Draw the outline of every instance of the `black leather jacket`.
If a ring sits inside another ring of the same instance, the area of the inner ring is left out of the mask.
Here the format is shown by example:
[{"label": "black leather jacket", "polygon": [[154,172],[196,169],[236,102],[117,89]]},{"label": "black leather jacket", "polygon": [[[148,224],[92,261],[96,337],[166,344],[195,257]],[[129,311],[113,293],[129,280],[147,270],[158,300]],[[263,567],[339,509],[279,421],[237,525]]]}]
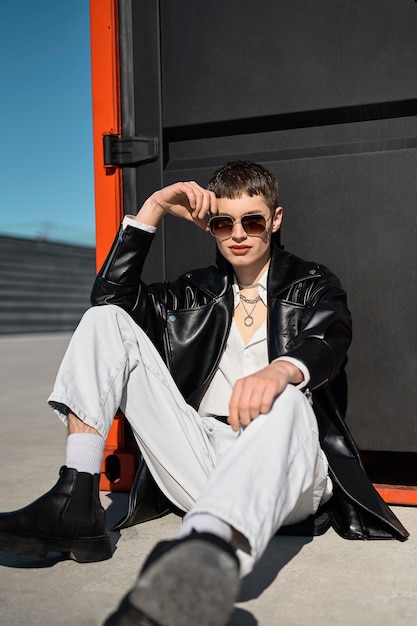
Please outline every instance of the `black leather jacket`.
[{"label": "black leather jacket", "polygon": [[[322,447],[328,459],[336,491],[326,511],[338,533],[349,538],[388,538],[407,539],[408,533],[374,489],[363,470],[357,449],[344,421],[347,393],[345,372],[346,353],[351,341],[351,318],[346,303],[346,296],[337,277],[322,265],[305,261],[272,244],[272,255],[268,278],[268,351],[270,360],[285,354],[301,360],[307,367],[311,376],[308,392],[312,394],[313,406],[318,420]],[[92,305],[115,304],[125,309],[146,332],[162,356],[187,402],[197,408],[214,374],[226,344],[231,323],[234,303],[232,267],[219,254],[217,265],[188,272],[175,281],[146,285],[141,280],[141,272],[153,238],[152,234],[128,226],[125,230],[121,229],[97,278],[92,293]],[[137,493],[133,500],[138,504]]]}]

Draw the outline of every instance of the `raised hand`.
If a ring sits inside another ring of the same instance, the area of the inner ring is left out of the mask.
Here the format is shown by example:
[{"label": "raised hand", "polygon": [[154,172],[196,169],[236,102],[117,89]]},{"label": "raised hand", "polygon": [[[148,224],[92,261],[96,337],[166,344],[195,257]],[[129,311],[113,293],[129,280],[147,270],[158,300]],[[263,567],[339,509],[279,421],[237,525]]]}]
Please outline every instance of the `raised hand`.
[{"label": "raised hand", "polygon": [[284,361],[275,361],[257,372],[244,378],[237,380],[234,387],[229,405],[229,418],[228,420],[234,431],[247,426],[260,415],[269,412],[276,397],[283,392],[287,385],[291,383],[297,384],[303,380],[303,376],[300,370],[291,363]]},{"label": "raised hand", "polygon": [[156,226],[165,214],[169,214],[186,219],[193,222],[202,229],[207,230],[207,226],[206,215],[217,214],[217,201],[214,193],[202,187],[192,180],[187,182],[178,182],[163,188],[157,191],[148,198],[139,211],[135,219],[141,222]]}]

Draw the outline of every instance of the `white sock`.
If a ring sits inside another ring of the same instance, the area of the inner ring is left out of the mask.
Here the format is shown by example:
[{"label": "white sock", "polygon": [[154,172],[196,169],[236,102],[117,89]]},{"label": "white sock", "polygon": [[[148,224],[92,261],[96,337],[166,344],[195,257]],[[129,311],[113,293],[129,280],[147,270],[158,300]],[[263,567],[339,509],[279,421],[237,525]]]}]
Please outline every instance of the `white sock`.
[{"label": "white sock", "polygon": [[100,473],[105,444],[105,440],[101,435],[90,433],[74,433],[67,436],[66,461],[66,466],[75,469],[80,472],[85,472],[93,474]]},{"label": "white sock", "polygon": [[184,519],[183,523],[175,538],[179,539],[191,534],[192,530],[199,532],[205,532],[210,533],[222,538],[229,543],[232,541],[232,530],[229,524],[214,516],[207,513],[194,513],[196,514],[187,515]]}]

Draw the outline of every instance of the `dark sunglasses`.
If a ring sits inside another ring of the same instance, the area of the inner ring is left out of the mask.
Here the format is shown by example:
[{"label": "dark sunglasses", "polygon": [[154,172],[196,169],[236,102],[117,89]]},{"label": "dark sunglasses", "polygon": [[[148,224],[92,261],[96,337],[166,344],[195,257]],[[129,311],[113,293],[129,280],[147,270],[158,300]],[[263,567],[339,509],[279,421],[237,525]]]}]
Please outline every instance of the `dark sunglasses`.
[{"label": "dark sunglasses", "polygon": [[260,214],[247,214],[236,220],[229,216],[221,216],[219,215],[211,217],[208,222],[208,226],[211,233],[214,237],[221,238],[226,238],[231,237],[235,223],[240,223],[245,232],[249,236],[260,236],[266,231],[266,223],[273,217],[266,218]]}]

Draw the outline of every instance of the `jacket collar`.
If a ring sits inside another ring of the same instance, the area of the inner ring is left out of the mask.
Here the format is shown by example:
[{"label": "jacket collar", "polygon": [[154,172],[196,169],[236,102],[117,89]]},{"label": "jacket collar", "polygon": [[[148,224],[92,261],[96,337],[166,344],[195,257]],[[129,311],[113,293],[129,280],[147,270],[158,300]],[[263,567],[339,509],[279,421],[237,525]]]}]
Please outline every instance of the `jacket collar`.
[{"label": "jacket collar", "polygon": [[[317,264],[305,261],[272,243],[271,248],[271,261],[267,278],[267,284],[268,296],[272,298],[277,297],[282,291],[300,280],[320,275],[320,269]],[[185,274],[186,279],[197,287],[203,290],[212,297],[217,298],[233,292],[234,274],[233,267],[217,252],[216,261],[217,271],[207,272],[207,268],[198,269]]]},{"label": "jacket collar", "polygon": [[313,262],[306,261],[272,244],[271,249],[271,261],[268,276],[268,295],[273,298],[278,296],[278,294],[300,280],[311,279],[320,275],[321,271],[319,266]]}]

